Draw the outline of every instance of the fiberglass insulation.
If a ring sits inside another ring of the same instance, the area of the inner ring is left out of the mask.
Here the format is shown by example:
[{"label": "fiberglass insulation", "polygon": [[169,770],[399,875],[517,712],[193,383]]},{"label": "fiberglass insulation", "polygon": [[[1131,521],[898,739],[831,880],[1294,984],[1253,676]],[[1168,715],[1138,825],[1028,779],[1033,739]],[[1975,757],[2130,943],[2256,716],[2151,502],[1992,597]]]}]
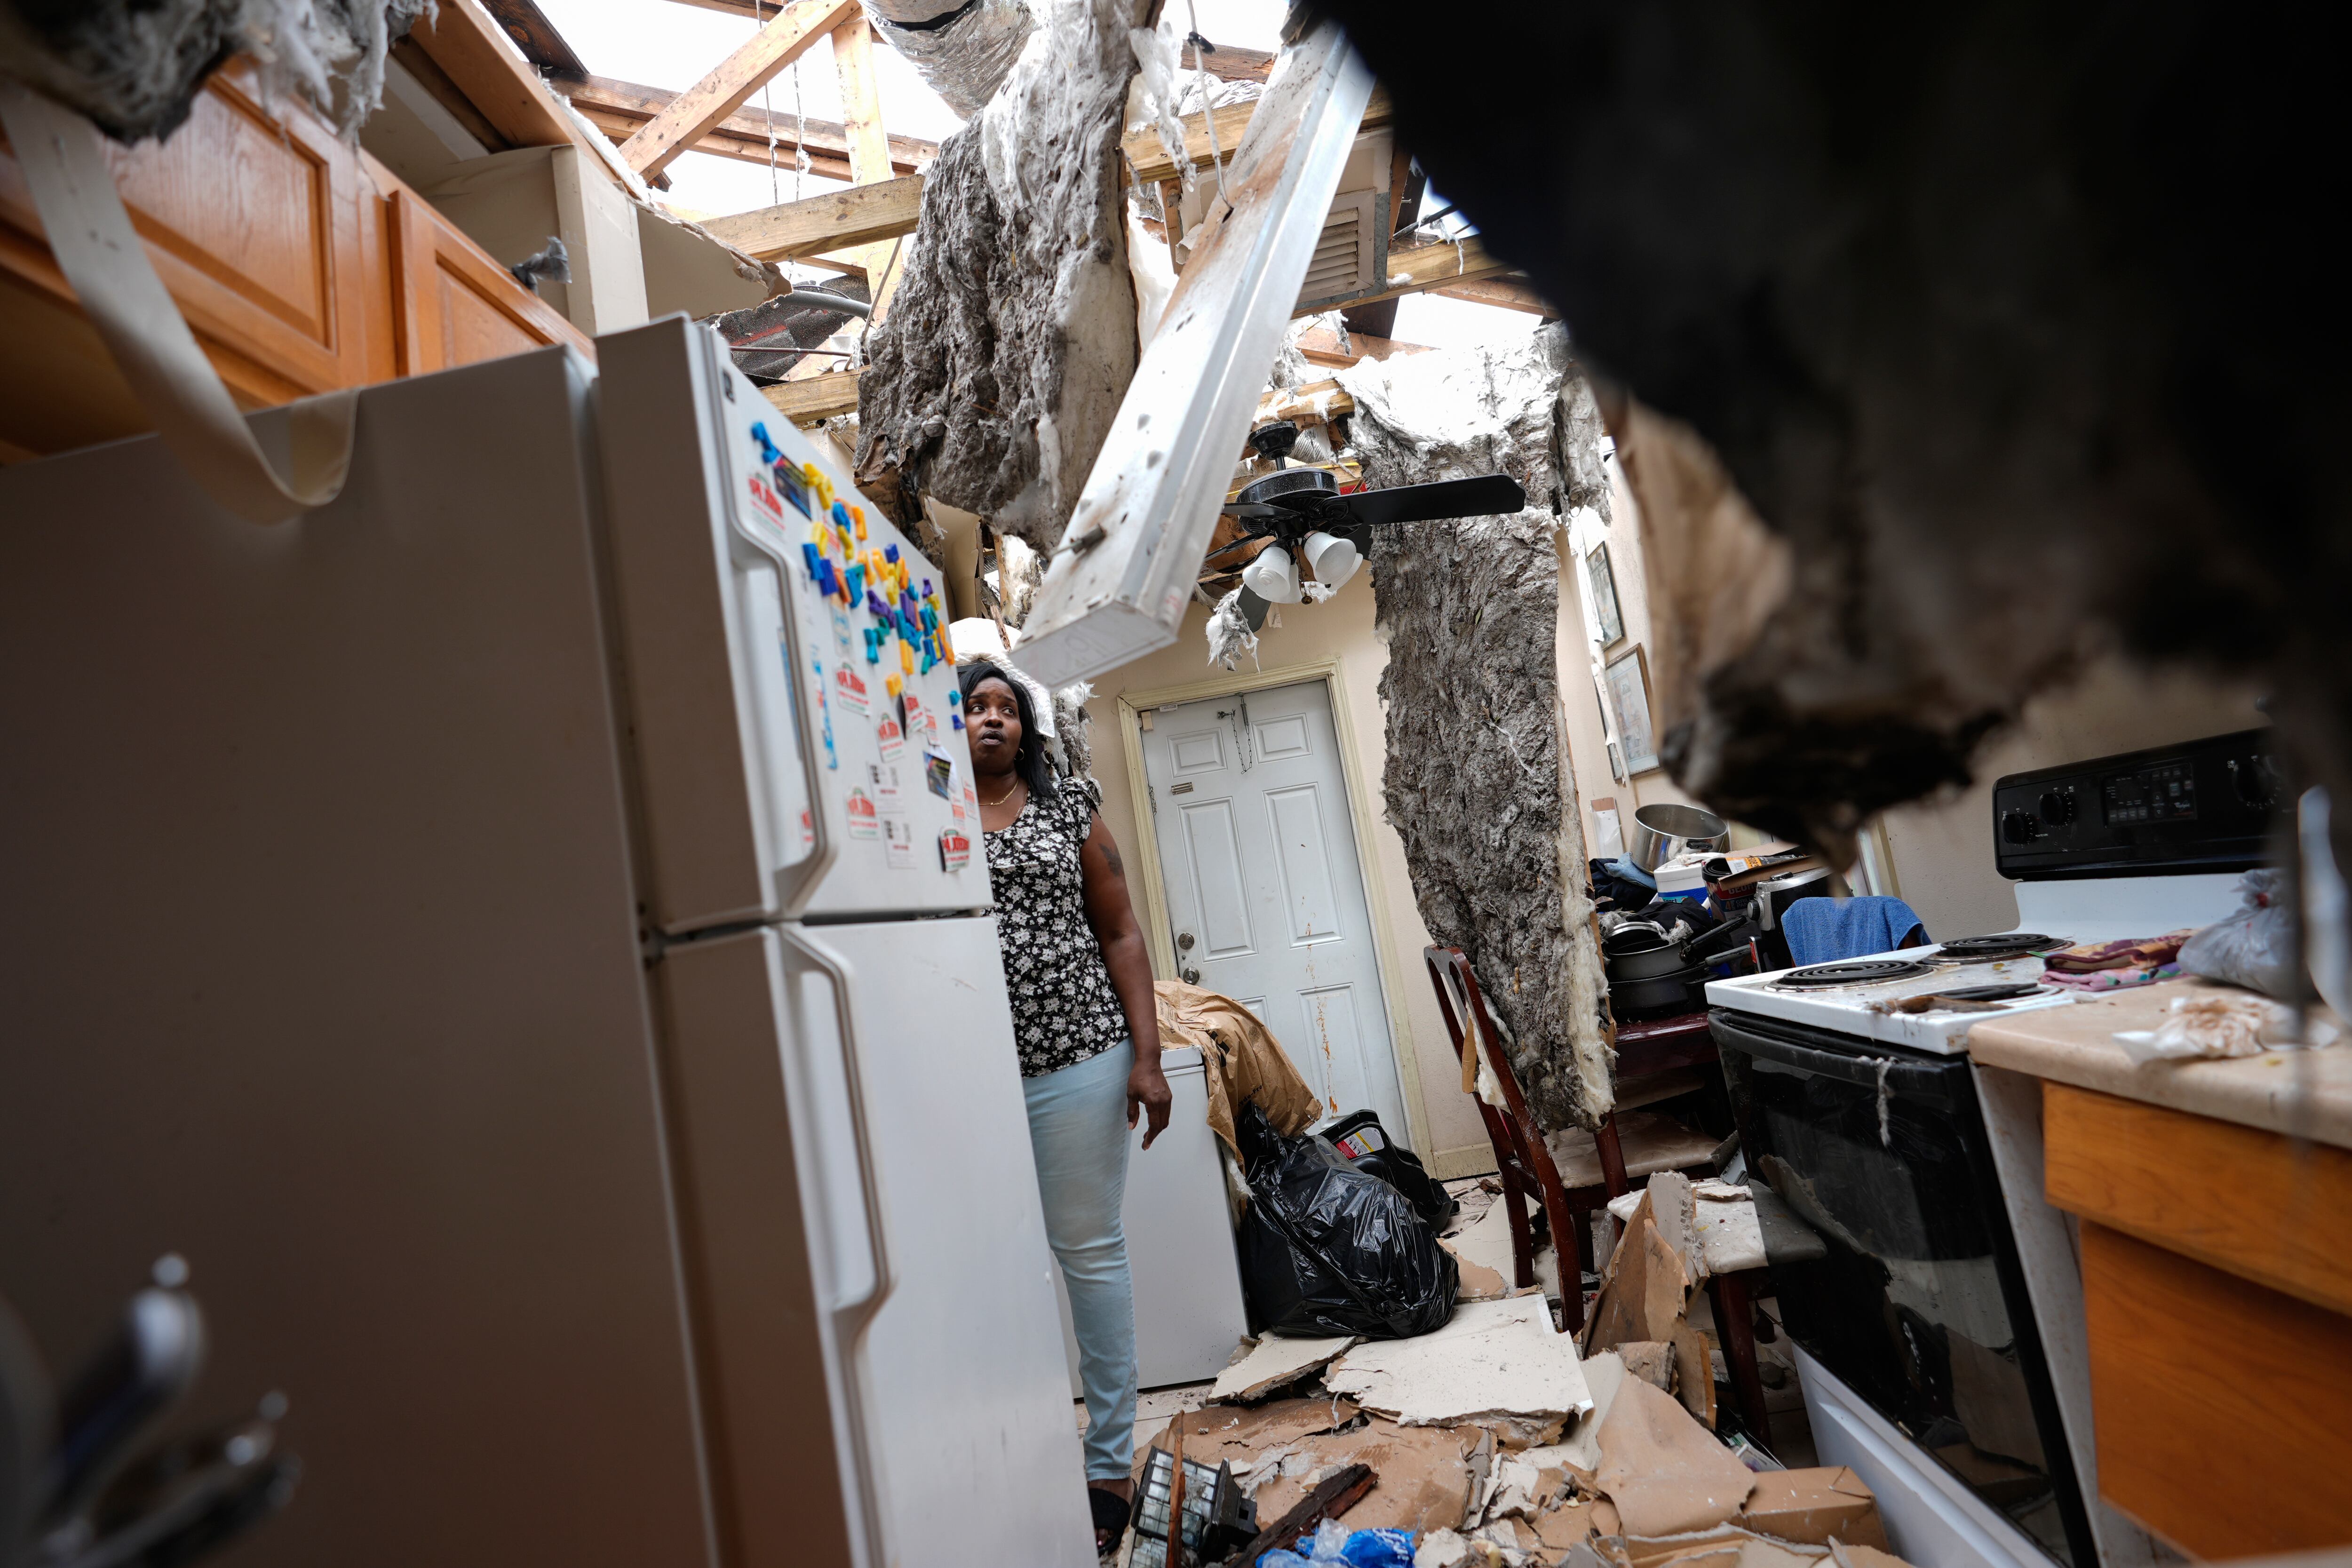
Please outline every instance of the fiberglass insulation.
[{"label": "fiberglass insulation", "polygon": [[1128,32],[1150,8],[1149,0],[1061,0],[1037,7],[1037,26],[1009,77],[964,130],[947,139],[926,174],[921,216],[891,310],[872,331],[870,366],[859,383],[860,488],[894,476],[900,495],[922,494],[979,515],[1043,551],[1057,542],[1135,369],[1139,348],[1118,178],[1129,82],[1138,66]]},{"label": "fiberglass insulation", "polygon": [[1375,489],[1506,471],[1528,492],[1528,509],[1513,516],[1398,525],[1377,531],[1370,558],[1377,618],[1389,652],[1380,688],[1386,710],[1385,816],[1402,839],[1418,907],[1434,942],[1465,950],[1510,1038],[1505,1046],[1536,1121],[1546,1130],[1594,1125],[1613,1105],[1612,1032],[1562,715],[1557,647],[1561,586],[1556,509],[1607,501],[1593,446],[1600,427],[1590,393],[1573,371],[1564,328],[1549,326],[1509,350],[1465,349],[1363,362],[1339,377],[1356,403],[1352,440]]}]

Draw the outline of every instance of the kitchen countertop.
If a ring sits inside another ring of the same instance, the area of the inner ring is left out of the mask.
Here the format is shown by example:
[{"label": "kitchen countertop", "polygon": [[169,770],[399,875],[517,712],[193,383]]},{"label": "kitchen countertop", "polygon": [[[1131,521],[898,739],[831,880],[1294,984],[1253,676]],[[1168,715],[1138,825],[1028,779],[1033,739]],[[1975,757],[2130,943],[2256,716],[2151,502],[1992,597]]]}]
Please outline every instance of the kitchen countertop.
[{"label": "kitchen countertop", "polygon": [[2162,1060],[2137,1067],[2110,1037],[2116,1031],[2155,1028],[2173,997],[2208,988],[2204,982],[2181,980],[2080,999],[2072,1005],[2021,1012],[1976,1025],[1968,1034],[1969,1053],[1978,1063],[2352,1150],[2352,1047],[2342,1042],[2319,1051],[2269,1051],[2255,1057],[2222,1059]]}]

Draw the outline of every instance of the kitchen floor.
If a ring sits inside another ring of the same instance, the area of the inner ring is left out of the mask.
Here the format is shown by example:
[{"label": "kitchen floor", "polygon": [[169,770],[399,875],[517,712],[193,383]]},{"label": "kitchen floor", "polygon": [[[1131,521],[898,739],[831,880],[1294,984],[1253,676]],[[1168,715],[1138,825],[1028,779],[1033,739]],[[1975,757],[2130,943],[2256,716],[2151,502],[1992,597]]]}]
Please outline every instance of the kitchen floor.
[{"label": "kitchen floor", "polygon": [[[1757,1346],[1767,1383],[1766,1405],[1772,1431],[1768,1447],[1774,1457],[1790,1468],[1810,1468],[1818,1460],[1785,1332],[1777,1332],[1773,1340]],[[1204,1407],[1213,1383],[1206,1381],[1145,1390],[1139,1394],[1133,1441],[1138,1451],[1148,1446],[1177,1415]],[[1457,1202],[1458,1213],[1446,1233],[1454,1235],[1474,1224],[1499,1196],[1499,1184],[1493,1176],[1471,1176],[1443,1184]],[[1709,1300],[1704,1292],[1696,1292],[1691,1321],[1715,1341]],[[1083,1402],[1073,1401],[1076,1427],[1082,1434],[1089,1424]],[[1759,1303],[1761,1310],[1778,1325],[1778,1303],[1768,1297]],[[1235,1346],[1236,1359],[1245,1347]]]}]

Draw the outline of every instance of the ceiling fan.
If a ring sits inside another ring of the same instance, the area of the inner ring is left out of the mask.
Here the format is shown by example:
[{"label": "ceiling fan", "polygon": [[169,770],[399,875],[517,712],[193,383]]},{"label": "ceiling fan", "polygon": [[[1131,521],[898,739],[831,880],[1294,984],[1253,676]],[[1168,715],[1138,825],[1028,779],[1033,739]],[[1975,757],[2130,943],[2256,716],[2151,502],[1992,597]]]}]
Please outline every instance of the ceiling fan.
[{"label": "ceiling fan", "polygon": [[1271,605],[1299,602],[1304,595],[1298,560],[1302,555],[1318,581],[1336,590],[1355,574],[1370,547],[1371,528],[1392,524],[1517,512],[1527,500],[1521,487],[1506,473],[1342,494],[1336,476],[1320,468],[1286,467],[1287,455],[1298,438],[1297,425],[1286,419],[1257,427],[1248,438],[1251,446],[1275,462],[1277,470],[1245,486],[1221,511],[1239,521],[1244,535],[1208,554],[1212,561],[1263,538],[1272,540],[1243,569],[1238,607],[1251,631],[1261,628]]}]

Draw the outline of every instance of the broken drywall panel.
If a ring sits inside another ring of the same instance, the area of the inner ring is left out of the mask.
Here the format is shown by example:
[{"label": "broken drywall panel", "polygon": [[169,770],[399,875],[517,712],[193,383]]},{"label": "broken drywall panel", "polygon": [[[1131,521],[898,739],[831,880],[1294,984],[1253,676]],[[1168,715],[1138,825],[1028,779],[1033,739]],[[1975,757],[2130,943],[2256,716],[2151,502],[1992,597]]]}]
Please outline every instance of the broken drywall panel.
[{"label": "broken drywall panel", "polygon": [[1591,1408],[1592,1400],[1571,1338],[1554,1328],[1549,1305],[1540,1296],[1529,1295],[1501,1301],[1464,1303],[1445,1325],[1426,1336],[1360,1344],[1324,1370],[1325,1386],[1403,1425],[1475,1424],[1491,1426],[1524,1445],[1552,1441],[1564,1423]]},{"label": "broken drywall panel", "polygon": [[1378,489],[1507,471],[1527,492],[1527,509],[1515,516],[1418,523],[1377,530],[1370,556],[1378,625],[1390,652],[1379,689],[1387,711],[1386,818],[1402,838],[1417,904],[1433,941],[1468,952],[1490,1006],[1510,1032],[1504,1047],[1539,1128],[1595,1127],[1613,1105],[1612,1034],[1572,773],[1560,723],[1559,510],[1564,500],[1557,452],[1592,440],[1592,431],[1563,415],[1563,392],[1575,381],[1564,327],[1549,326],[1508,349],[1459,349],[1360,363],[1337,376],[1356,405],[1351,431],[1367,481]]},{"label": "broken drywall panel", "polygon": [[1459,1248],[1451,1241],[1441,1239],[1439,1244],[1455,1254],[1458,1279],[1456,1301],[1475,1301],[1505,1299],[1515,1292],[1505,1273],[1463,1256]]},{"label": "broken drywall panel", "polygon": [[1629,1378],[1622,1383],[1597,1436],[1602,1458],[1596,1477],[1601,1489],[1616,1506],[1628,1534],[1666,1536],[1720,1525],[1734,1518],[1754,1489],[1756,1477],[1675,1400],[1646,1383]]},{"label": "broken drywall panel", "polygon": [[1134,294],[1128,268],[1117,172],[1128,84],[1136,66],[1127,33],[1150,11],[1150,0],[1051,0],[1001,88],[942,148],[926,173],[921,216],[891,310],[871,333],[868,368],[860,380],[858,482],[892,480],[909,513],[918,492],[989,518],[997,529],[1049,550],[1077,496],[1138,363]]},{"label": "broken drywall panel", "polygon": [[1024,653],[1054,682],[1092,676],[1174,640],[1264,384],[1371,89],[1371,80],[1337,28],[1324,24],[1284,51],[1221,186],[1232,205],[1220,199],[1139,363],[1049,565]]},{"label": "broken drywall panel", "polygon": [[1597,1472],[1601,1458],[1597,1433],[1629,1372],[1619,1353],[1606,1351],[1585,1359],[1580,1364],[1594,1406],[1580,1417],[1557,1444],[1529,1449],[1526,1457],[1538,1464],[1557,1462],[1588,1478]]},{"label": "broken drywall panel", "polygon": [[1212,1401],[1254,1401],[1305,1379],[1359,1342],[1356,1337],[1292,1338],[1271,1334],[1259,1341],[1247,1355],[1223,1370],[1217,1377],[1209,1394]]},{"label": "broken drywall panel", "polygon": [[1474,1221],[1444,1241],[1461,1261],[1496,1272],[1507,1280],[1515,1278],[1516,1268],[1507,1205],[1498,1197]]}]

